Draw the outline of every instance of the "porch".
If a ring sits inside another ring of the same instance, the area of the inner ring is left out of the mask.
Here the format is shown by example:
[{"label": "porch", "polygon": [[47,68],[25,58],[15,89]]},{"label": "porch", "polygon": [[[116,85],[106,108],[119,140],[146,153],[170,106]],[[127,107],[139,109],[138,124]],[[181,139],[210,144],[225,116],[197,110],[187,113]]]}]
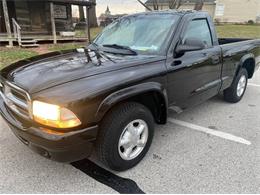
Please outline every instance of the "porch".
[{"label": "porch", "polygon": [[[37,44],[38,43],[52,43],[54,42],[54,38],[53,35],[29,35],[24,34],[23,36],[22,34],[22,39],[25,40],[35,40]],[[68,42],[88,42],[88,37],[79,36],[65,37],[60,35],[56,35],[56,41],[57,43]],[[9,39],[7,34],[0,33],[0,45],[7,45],[10,39]],[[13,43],[14,44],[19,45],[17,38],[16,39],[13,35],[11,39],[11,40]]]},{"label": "porch", "polygon": [[[38,1],[28,0],[22,0],[18,1],[12,0],[2,0],[1,3],[0,10],[2,7],[1,24],[2,28],[0,30],[0,45],[8,43],[10,47],[14,44],[17,44],[22,47],[31,47],[38,46],[38,43],[45,42],[53,42],[55,45],[57,42],[74,41],[86,41],[90,40],[90,34],[88,26],[89,22],[89,9],[96,4],[86,0],[42,0]],[[86,13],[83,17],[83,23],[85,24],[84,35],[83,37],[82,32],[79,36],[75,31],[75,24],[73,22],[71,5],[75,5],[85,7]]]}]

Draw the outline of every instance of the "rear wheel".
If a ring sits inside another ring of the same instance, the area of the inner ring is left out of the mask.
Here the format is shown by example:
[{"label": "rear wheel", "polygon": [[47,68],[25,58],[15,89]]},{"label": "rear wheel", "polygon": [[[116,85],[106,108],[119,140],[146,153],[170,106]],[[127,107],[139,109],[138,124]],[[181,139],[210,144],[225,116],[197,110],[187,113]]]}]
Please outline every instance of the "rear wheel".
[{"label": "rear wheel", "polygon": [[151,144],[153,138],[154,128],[154,120],[152,115],[150,111],[144,106],[138,103],[132,102],[128,103],[124,103],[116,107],[109,112],[102,122],[97,142],[97,149],[98,155],[100,159],[105,165],[114,170],[119,171],[123,171],[131,168],[140,162],[148,151]]},{"label": "rear wheel", "polygon": [[224,98],[227,102],[236,103],[240,101],[244,95],[245,92],[247,87],[248,78],[248,74],[246,69],[242,68],[239,72],[235,79],[234,80],[232,84],[229,88],[224,91]]}]

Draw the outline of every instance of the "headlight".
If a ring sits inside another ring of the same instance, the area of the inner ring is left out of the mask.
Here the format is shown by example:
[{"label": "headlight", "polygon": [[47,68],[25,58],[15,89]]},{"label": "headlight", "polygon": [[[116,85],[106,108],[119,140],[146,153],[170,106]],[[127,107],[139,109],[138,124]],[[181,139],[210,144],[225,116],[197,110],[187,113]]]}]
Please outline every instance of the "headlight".
[{"label": "headlight", "polygon": [[36,122],[49,126],[57,128],[70,128],[78,126],[82,123],[80,121],[74,113],[67,109],[59,106],[38,101],[33,101],[33,117]]}]

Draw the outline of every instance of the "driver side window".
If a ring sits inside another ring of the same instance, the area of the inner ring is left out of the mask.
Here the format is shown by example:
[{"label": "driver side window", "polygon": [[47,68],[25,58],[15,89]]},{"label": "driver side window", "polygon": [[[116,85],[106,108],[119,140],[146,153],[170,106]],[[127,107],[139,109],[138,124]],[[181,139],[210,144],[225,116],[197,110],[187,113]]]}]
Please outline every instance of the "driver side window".
[{"label": "driver side window", "polygon": [[208,23],[206,19],[197,19],[192,21],[191,21],[188,26],[183,39],[183,43],[185,43],[185,40],[188,38],[195,38],[200,40],[204,42],[206,46],[206,48],[212,47],[213,45],[212,41],[211,34]]}]

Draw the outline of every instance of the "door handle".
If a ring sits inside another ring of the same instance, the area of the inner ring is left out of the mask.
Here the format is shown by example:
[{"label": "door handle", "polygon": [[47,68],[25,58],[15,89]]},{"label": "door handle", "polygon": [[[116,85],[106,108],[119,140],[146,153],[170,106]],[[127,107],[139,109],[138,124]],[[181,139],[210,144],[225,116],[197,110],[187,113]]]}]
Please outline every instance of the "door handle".
[{"label": "door handle", "polygon": [[176,60],[172,62],[171,66],[177,66],[182,64],[182,61],[180,60]]},{"label": "door handle", "polygon": [[218,64],[220,62],[220,58],[218,56],[216,57],[212,57],[212,63],[214,64]]}]

